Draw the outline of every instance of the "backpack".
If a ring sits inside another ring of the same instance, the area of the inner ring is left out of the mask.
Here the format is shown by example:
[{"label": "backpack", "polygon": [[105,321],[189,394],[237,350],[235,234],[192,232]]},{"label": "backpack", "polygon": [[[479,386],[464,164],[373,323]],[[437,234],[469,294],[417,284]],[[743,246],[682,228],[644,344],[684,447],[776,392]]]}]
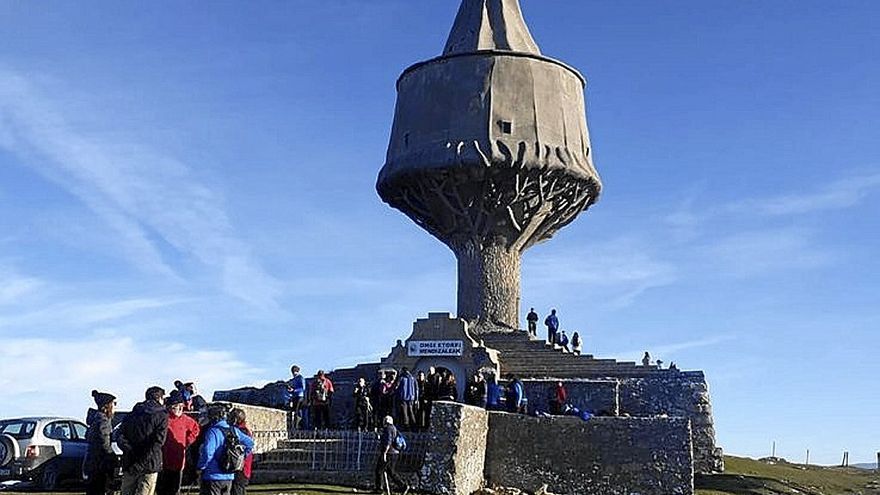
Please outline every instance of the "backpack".
[{"label": "backpack", "polygon": [[407,443],[405,438],[399,431],[394,441],[394,446],[395,450],[399,451],[403,451],[407,449]]},{"label": "backpack", "polygon": [[223,449],[220,456],[219,465],[220,470],[225,473],[234,473],[240,471],[244,468],[244,463],[246,455],[246,448],[241,442],[233,427],[227,429],[223,429],[225,439]]}]

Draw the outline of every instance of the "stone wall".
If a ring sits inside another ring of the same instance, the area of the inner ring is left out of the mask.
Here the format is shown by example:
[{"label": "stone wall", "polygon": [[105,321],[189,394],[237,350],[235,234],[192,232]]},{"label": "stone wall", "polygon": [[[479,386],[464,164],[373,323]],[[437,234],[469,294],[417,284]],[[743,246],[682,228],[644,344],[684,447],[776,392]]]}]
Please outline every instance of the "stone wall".
[{"label": "stone wall", "polygon": [[673,495],[693,493],[693,478],[690,427],[687,418],[594,418],[586,422],[572,417],[536,418],[492,411],[489,415],[489,427],[486,447],[485,470],[486,481],[491,485],[511,487],[534,492],[546,483],[550,492],[565,495]]},{"label": "stone wall", "polygon": [[[605,416],[616,416],[619,412],[619,382],[615,380],[573,379],[564,379],[563,383],[568,393],[568,403],[581,410]],[[555,390],[558,380],[525,379],[523,382],[530,412],[542,411],[550,412],[550,399],[555,397]]]},{"label": "stone wall", "polygon": [[703,373],[695,370],[695,372],[671,372],[639,378],[620,379],[619,397],[620,411],[631,416],[648,416],[663,415],[684,417],[690,420],[693,438],[694,460],[694,470],[699,473],[723,472],[723,459],[721,449],[716,447],[714,423],[707,382]]},{"label": "stone wall", "polygon": [[245,411],[247,424],[254,436],[255,444],[255,453],[263,453],[276,448],[278,440],[287,439],[287,412],[282,410],[238,403],[226,402],[222,402]]},{"label": "stone wall", "polygon": [[445,495],[469,495],[480,489],[483,485],[484,465],[486,454],[486,439],[488,424],[488,413],[484,409],[450,402],[436,402],[433,407],[431,422],[431,436],[421,473],[420,490],[430,493]]}]

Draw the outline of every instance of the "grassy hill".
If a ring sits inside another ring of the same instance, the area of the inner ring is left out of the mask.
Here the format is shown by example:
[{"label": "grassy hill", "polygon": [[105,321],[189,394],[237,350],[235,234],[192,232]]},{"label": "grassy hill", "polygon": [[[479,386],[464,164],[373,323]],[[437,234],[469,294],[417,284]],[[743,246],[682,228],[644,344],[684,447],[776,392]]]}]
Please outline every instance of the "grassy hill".
[{"label": "grassy hill", "polygon": [[841,495],[845,494],[880,495],[880,474],[862,469],[854,468],[822,467],[788,463],[784,461],[772,462],[768,461],[726,456],[725,461],[726,472],[720,475],[702,476],[697,477],[697,495]]}]

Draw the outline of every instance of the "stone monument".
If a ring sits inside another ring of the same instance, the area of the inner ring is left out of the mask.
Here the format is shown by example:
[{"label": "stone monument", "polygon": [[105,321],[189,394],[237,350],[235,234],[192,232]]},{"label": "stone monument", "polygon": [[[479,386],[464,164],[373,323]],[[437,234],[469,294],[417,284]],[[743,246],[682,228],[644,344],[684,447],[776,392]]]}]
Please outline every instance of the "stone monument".
[{"label": "stone monument", "polygon": [[[490,374],[507,386],[515,376],[523,383],[531,417],[440,401],[431,407],[430,438],[419,473],[420,487],[428,493],[469,495],[482,485],[492,484],[534,491],[547,482],[564,494],[616,495],[638,493],[646,495],[693,494],[694,474],[723,471],[722,450],[716,446],[713,415],[707,382],[702,371],[682,371],[569,353],[519,330],[520,260],[524,250],[551,237],[596,201],[602,187],[592,159],[584,102],[584,78],[571,67],[542,55],[527,29],[517,0],[463,0],[442,56],[406,68],[397,82],[398,98],[387,156],[376,186],[380,197],[449,247],[458,260],[458,314],[433,312],[413,324],[411,332],[378,361],[331,372],[336,391],[331,423],[342,429],[353,429],[355,385],[361,377],[370,380],[383,371],[406,368],[416,372],[433,368],[456,378],[460,398],[467,379],[477,373]],[[216,392],[215,399],[281,408],[286,384],[279,382],[262,387]],[[270,453],[254,472],[262,479],[288,479],[298,466],[287,458],[295,449],[289,446]],[[563,382],[570,405],[595,416],[583,418],[550,415],[548,392]]]},{"label": "stone monument", "polygon": [[573,68],[541,54],[526,25],[517,0],[463,0],[442,56],[414,65],[404,71],[397,82],[398,98],[386,161],[378,177],[377,190],[382,199],[448,246],[455,254],[458,264],[458,317],[487,324],[475,328],[518,327],[521,255],[527,248],[548,239],[596,201],[602,186],[593,164],[585,113],[584,92],[585,78]]}]

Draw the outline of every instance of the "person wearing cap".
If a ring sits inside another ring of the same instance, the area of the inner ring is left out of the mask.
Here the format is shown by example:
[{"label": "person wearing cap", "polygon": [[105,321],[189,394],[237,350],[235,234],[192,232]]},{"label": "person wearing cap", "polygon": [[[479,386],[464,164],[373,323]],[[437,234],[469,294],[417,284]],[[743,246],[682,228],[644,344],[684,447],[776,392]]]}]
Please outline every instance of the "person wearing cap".
[{"label": "person wearing cap", "polygon": [[116,397],[109,393],[93,390],[91,394],[98,409],[89,409],[87,414],[88,429],[86,433],[87,449],[83,464],[83,473],[87,478],[86,495],[106,495],[113,492],[110,482],[114,476],[118,461],[111,444],[112,420],[115,411]]},{"label": "person wearing cap", "polygon": [[386,416],[384,419],[384,425],[380,436],[379,445],[379,449],[375,471],[375,490],[384,493],[385,484],[389,484],[388,489],[390,493],[390,483],[394,483],[399,487],[403,487],[403,495],[409,494],[410,489],[409,485],[397,474],[396,469],[397,456],[400,452],[395,449],[395,443],[398,436],[398,432],[392,416]]},{"label": "person wearing cap", "polygon": [[168,428],[165,442],[162,450],[163,464],[162,470],[158,477],[156,491],[157,495],[176,495],[180,492],[182,475],[185,465],[186,449],[196,441],[200,432],[199,423],[189,416],[184,414],[186,399],[180,391],[174,390],[165,401],[165,405],[168,411]]},{"label": "person wearing cap", "polygon": [[168,414],[163,405],[165,392],[161,387],[153,386],[145,391],[145,401],[135,405],[131,413],[126,416],[120,426],[117,438],[117,444],[123,452],[122,460],[123,474],[121,495],[154,495],[157,478],[163,466],[162,453],[167,434],[168,424]]}]

